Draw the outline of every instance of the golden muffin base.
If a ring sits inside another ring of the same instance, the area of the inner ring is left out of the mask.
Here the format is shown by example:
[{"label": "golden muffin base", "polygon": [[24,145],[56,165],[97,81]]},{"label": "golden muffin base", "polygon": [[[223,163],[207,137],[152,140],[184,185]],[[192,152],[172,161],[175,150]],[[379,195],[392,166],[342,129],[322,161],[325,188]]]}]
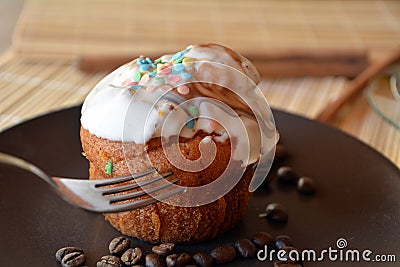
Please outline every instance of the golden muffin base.
[{"label": "golden muffin base", "polygon": [[[178,243],[189,242],[197,242],[209,240],[229,230],[239,222],[246,210],[250,195],[248,187],[253,174],[252,168],[248,167],[242,178],[238,183],[228,194],[209,204],[197,207],[179,207],[160,202],[138,209],[125,212],[103,214],[111,225],[125,235],[132,236],[151,243],[170,242]],[[143,154],[144,146],[130,143],[126,152],[129,156],[129,162],[125,158],[122,143],[96,137],[81,127],[81,138],[83,150],[90,163],[90,179],[103,179],[112,176],[126,175],[130,173],[128,165],[138,172],[148,169],[147,156]],[[222,143],[216,142],[217,148],[216,160],[203,171],[193,173],[180,170],[171,165],[163,153],[160,138],[153,138],[146,144],[146,151],[153,167],[157,167],[160,173],[172,171],[175,177],[180,179],[179,185],[196,186],[204,185],[221,176],[229,161],[231,146],[229,140]],[[196,160],[201,156],[198,147],[200,141],[209,134],[199,132],[192,139],[180,138],[180,148],[183,155],[190,160]],[[105,166],[110,159],[113,163],[113,174],[108,176],[105,172]]]}]

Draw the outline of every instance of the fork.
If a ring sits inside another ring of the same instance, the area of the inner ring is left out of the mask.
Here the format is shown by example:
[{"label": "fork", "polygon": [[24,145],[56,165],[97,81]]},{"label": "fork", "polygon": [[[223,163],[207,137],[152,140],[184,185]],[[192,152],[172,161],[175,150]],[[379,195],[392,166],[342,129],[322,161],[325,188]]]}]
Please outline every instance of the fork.
[{"label": "fork", "polygon": [[[73,205],[90,211],[102,213],[117,212],[132,210],[149,205],[176,195],[187,190],[182,186],[170,188],[173,185],[179,182],[179,178],[168,181],[164,179],[172,175],[172,172],[170,172],[160,175],[155,168],[150,169],[144,172],[123,176],[100,180],[89,180],[50,176],[38,167],[24,160],[14,156],[0,152],[0,163],[2,163],[18,167],[28,171],[34,174],[46,182],[64,200]],[[152,175],[152,177],[138,183],[136,179],[144,178]],[[132,181],[135,183],[117,185],[128,181]],[[139,188],[139,190],[132,192],[128,191]],[[146,198],[136,199],[148,195]]]}]

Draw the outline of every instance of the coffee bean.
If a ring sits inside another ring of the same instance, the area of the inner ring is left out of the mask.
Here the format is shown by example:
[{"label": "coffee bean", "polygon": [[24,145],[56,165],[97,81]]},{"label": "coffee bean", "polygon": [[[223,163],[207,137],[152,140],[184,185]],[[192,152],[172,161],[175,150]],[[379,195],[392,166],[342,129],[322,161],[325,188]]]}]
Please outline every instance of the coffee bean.
[{"label": "coffee bean", "polygon": [[235,242],[235,247],[238,252],[242,257],[247,258],[253,258],[256,256],[257,250],[255,245],[248,239],[240,239]]},{"label": "coffee bean", "polygon": [[159,255],[155,254],[147,254],[145,258],[145,266],[148,267],[164,267],[166,266],[164,261]]},{"label": "coffee bean", "polygon": [[267,204],[265,217],[269,220],[276,223],[286,223],[288,220],[288,216],[284,208],[281,204],[276,203],[272,203],[268,205]]},{"label": "coffee bean", "polygon": [[187,265],[191,261],[192,257],[187,253],[183,253],[179,254],[174,254],[167,256],[166,261],[168,267],[183,267]]},{"label": "coffee bean", "polygon": [[275,157],[277,160],[281,160],[286,158],[288,156],[288,152],[285,146],[281,145],[282,144],[277,144],[276,147],[275,153]]},{"label": "coffee bean", "polygon": [[287,166],[282,166],[284,167],[280,167],[277,171],[277,177],[279,182],[294,184],[296,184],[298,180],[298,175],[294,172],[292,168]]},{"label": "coffee bean", "polygon": [[156,254],[161,255],[159,256],[164,256],[168,255],[172,253],[175,247],[176,246],[172,243],[164,243],[166,244],[161,244],[152,248],[152,251]]},{"label": "coffee bean", "polygon": [[279,262],[274,262],[274,267],[302,267],[302,265],[301,264],[290,261],[277,261]]},{"label": "coffee bean", "polygon": [[122,267],[123,265],[122,261],[118,257],[111,255],[107,255],[102,257],[101,258],[97,263],[96,266],[99,267]]},{"label": "coffee bean", "polygon": [[199,267],[212,267],[213,265],[213,258],[209,255],[205,253],[201,252],[194,254],[193,257],[194,260]]},{"label": "coffee bean", "polygon": [[130,244],[130,240],[128,238],[121,236],[119,237],[117,237],[112,240],[111,241],[109,245],[109,250],[111,254],[117,255],[121,255],[125,250],[129,248]]},{"label": "coffee bean", "polygon": [[138,247],[134,248],[129,248],[122,254],[121,259],[125,265],[129,266],[133,266],[134,265],[140,261],[143,255],[142,250]]},{"label": "coffee bean", "polygon": [[252,240],[255,245],[260,249],[264,249],[264,246],[267,245],[267,247],[271,248],[274,244],[274,239],[272,236],[265,232],[258,232],[254,234]]},{"label": "coffee bean", "polygon": [[315,185],[313,180],[309,177],[302,177],[298,180],[297,187],[298,191],[304,194],[313,194],[315,191]]},{"label": "coffee bean", "polygon": [[72,252],[65,255],[64,256],[61,261],[61,265],[64,267],[75,267],[82,266],[84,263],[86,259],[85,255],[80,251],[74,251],[76,252]]},{"label": "coffee bean", "polygon": [[235,260],[237,253],[236,255],[236,251],[234,247],[230,245],[224,245],[217,247],[211,251],[210,256],[214,259],[216,263],[227,263],[232,261]]},{"label": "coffee bean", "polygon": [[285,247],[289,247],[293,246],[293,239],[286,235],[281,235],[276,237],[275,238],[275,247],[279,249],[283,249]]},{"label": "coffee bean", "polygon": [[58,262],[61,262],[65,255],[66,255],[73,252],[81,252],[83,255],[84,251],[83,250],[77,247],[63,247],[65,248],[61,248],[56,252],[55,256]]}]

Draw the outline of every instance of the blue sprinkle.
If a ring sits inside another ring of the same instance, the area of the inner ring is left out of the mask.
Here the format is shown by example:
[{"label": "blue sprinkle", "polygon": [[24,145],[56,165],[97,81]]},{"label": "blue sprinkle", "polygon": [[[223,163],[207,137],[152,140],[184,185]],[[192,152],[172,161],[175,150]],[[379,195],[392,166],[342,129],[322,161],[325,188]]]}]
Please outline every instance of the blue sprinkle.
[{"label": "blue sprinkle", "polygon": [[180,74],[181,78],[186,80],[192,78],[192,75],[190,73],[186,72],[181,72]]},{"label": "blue sprinkle", "polygon": [[173,69],[177,71],[178,73],[184,70],[185,68],[185,67],[182,63],[178,63],[178,64],[173,65]]},{"label": "blue sprinkle", "polygon": [[146,64],[146,60],[142,58],[141,58],[137,60],[137,62],[139,65]]},{"label": "blue sprinkle", "polygon": [[150,77],[154,77],[156,74],[156,72],[154,71],[150,72],[149,75]]},{"label": "blue sprinkle", "polygon": [[151,66],[152,68],[156,68],[156,64],[152,63]]},{"label": "blue sprinkle", "polygon": [[140,88],[140,85],[134,85],[130,86],[130,89],[137,90]]},{"label": "blue sprinkle", "polygon": [[172,68],[172,74],[178,74],[181,72],[179,71],[174,68]]},{"label": "blue sprinkle", "polygon": [[150,65],[148,64],[143,64],[141,65],[140,66],[140,71],[146,71],[150,69]]},{"label": "blue sprinkle", "polygon": [[187,47],[189,48],[187,48],[181,52],[183,53],[181,54],[184,54],[188,52],[191,48]]},{"label": "blue sprinkle", "polygon": [[185,125],[187,128],[192,129],[194,128],[195,123],[194,119],[190,119],[192,118],[188,119],[188,120]]},{"label": "blue sprinkle", "polygon": [[173,61],[174,60],[176,60],[182,57],[182,52],[178,52],[176,53],[172,56]]},{"label": "blue sprinkle", "polygon": [[152,64],[153,63],[151,59],[149,57],[145,57],[147,58],[145,59],[148,64]]}]

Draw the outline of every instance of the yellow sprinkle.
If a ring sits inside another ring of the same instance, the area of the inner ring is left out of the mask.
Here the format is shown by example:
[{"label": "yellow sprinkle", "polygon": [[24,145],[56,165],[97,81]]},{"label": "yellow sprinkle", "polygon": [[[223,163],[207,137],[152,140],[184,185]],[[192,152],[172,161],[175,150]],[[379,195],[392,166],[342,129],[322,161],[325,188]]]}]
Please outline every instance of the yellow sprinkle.
[{"label": "yellow sprinkle", "polygon": [[165,65],[160,63],[156,65],[157,67],[157,71],[160,71],[162,66]]},{"label": "yellow sprinkle", "polygon": [[160,116],[164,116],[164,112],[160,110],[158,112],[159,117]]},{"label": "yellow sprinkle", "polygon": [[195,60],[194,58],[184,58],[182,62],[182,64],[186,67],[192,64]]}]

